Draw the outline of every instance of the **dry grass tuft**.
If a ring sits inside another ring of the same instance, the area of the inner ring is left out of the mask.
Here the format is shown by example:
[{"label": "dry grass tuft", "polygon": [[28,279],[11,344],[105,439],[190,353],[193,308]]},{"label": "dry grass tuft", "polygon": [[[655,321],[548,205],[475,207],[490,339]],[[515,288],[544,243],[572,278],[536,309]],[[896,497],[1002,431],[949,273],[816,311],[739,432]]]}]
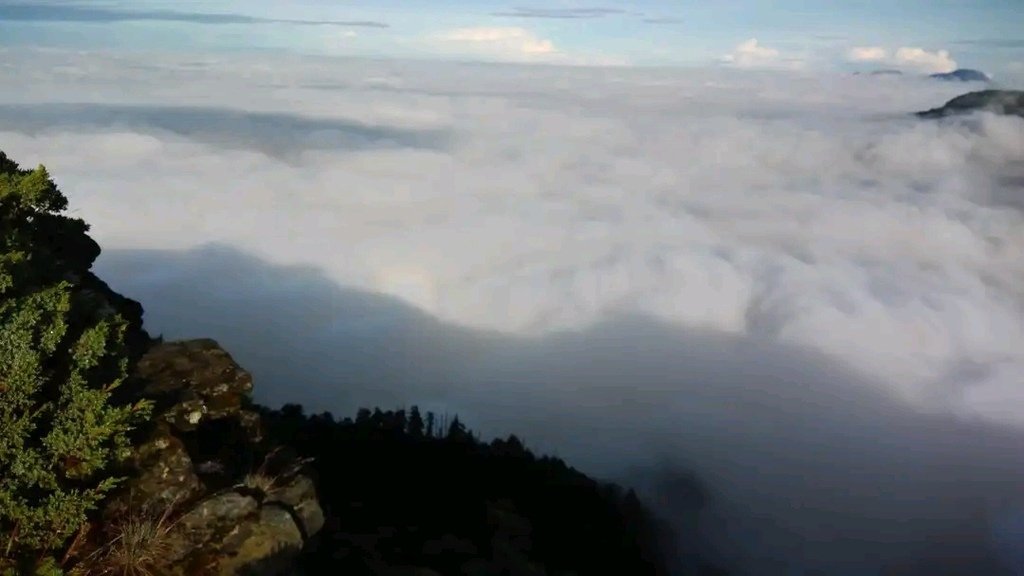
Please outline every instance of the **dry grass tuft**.
[{"label": "dry grass tuft", "polygon": [[90,576],[162,576],[168,558],[175,557],[183,544],[179,536],[173,533],[174,523],[170,519],[175,506],[171,503],[159,514],[131,511],[110,527],[109,534],[113,537],[85,560],[84,573]]},{"label": "dry grass tuft", "polygon": [[301,471],[302,467],[314,460],[313,458],[301,458],[292,462],[282,470],[272,475],[268,470],[269,466],[273,459],[282,449],[277,447],[265,457],[263,462],[255,472],[247,474],[239,485],[257,491],[264,496],[268,496],[280,487],[279,482],[290,478]]},{"label": "dry grass tuft", "polygon": [[257,491],[261,494],[266,495],[271,493],[276,487],[278,477],[272,476],[258,471],[246,475],[242,482],[242,486]]}]

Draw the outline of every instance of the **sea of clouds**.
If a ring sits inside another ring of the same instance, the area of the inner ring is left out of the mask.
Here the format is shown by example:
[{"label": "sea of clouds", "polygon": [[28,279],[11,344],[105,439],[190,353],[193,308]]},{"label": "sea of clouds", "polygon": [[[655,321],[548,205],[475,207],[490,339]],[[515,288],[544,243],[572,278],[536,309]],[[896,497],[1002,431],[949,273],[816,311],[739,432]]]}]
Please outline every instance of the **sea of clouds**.
[{"label": "sea of clouds", "polygon": [[910,115],[978,86],[905,78],[715,69],[605,69],[261,56],[176,56],[5,50],[0,61],[0,148],[22,164],[45,163],[104,249],[96,269],[114,288],[144,303],[149,331],[171,338],[214,336],[254,373],[260,402],[293,402],[345,416],[361,405],[418,405],[460,414],[485,435],[514,432],[592,472],[638,484],[667,516],[692,517],[695,503],[672,492],[672,477],[693,470],[708,490],[700,533],[740,574],[867,573],[883,565],[900,574],[932,574],[937,563],[996,573],[992,560],[1022,571],[1024,488],[1024,119],[983,115],[952,121],[921,121]]}]

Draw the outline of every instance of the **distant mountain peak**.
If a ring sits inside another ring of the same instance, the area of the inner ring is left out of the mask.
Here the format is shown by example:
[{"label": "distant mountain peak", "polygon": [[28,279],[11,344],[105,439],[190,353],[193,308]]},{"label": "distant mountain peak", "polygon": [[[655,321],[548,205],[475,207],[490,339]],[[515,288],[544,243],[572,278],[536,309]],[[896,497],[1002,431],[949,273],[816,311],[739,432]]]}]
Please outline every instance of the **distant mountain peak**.
[{"label": "distant mountain peak", "polygon": [[932,78],[949,81],[956,81],[967,82],[971,81],[984,82],[990,82],[992,78],[980,70],[962,68],[950,72],[944,73],[931,74],[929,78]]},{"label": "distant mountain peak", "polygon": [[896,69],[879,69],[866,72],[858,71],[852,73],[856,76],[862,75],[879,76],[901,76],[905,74],[901,71]]}]

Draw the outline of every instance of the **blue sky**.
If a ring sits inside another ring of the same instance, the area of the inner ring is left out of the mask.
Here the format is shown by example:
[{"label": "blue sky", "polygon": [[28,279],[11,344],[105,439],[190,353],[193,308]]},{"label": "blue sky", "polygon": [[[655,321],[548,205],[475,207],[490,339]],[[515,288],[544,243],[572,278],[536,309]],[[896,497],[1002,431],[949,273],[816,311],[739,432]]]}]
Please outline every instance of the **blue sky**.
[{"label": "blue sky", "polygon": [[533,4],[486,0],[376,0],[370,3],[351,0],[117,0],[85,2],[62,0],[0,0],[0,44],[99,49],[161,50],[279,50],[336,55],[449,58],[581,64],[694,65],[713,63],[752,67],[818,68],[902,68],[924,72],[940,71],[954,65],[979,68],[995,73],[1024,71],[1024,0],[719,0],[715,2],[647,0],[589,3],[564,0]]}]

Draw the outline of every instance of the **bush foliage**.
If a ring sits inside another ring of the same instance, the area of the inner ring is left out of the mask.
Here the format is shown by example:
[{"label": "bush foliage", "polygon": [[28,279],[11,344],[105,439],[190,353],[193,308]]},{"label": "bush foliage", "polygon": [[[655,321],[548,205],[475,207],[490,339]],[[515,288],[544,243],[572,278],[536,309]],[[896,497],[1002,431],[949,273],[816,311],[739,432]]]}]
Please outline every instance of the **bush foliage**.
[{"label": "bush foliage", "polygon": [[145,403],[119,404],[112,401],[112,393],[126,379],[128,356],[124,341],[126,322],[97,294],[80,285],[100,249],[86,234],[88,227],[83,221],[62,215],[68,203],[43,166],[25,171],[0,152],[0,568],[18,558],[35,558],[59,551],[119,480],[110,474],[115,464],[129,454],[128,432],[150,409]]}]

